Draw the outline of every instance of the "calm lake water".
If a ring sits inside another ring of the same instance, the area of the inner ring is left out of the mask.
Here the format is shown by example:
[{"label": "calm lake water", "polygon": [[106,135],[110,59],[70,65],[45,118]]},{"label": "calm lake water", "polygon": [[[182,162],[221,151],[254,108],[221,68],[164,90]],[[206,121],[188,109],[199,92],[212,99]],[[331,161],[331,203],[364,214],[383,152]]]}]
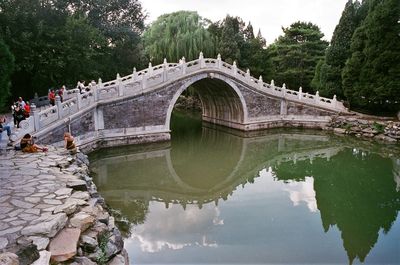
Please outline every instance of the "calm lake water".
[{"label": "calm lake water", "polygon": [[110,207],[125,238],[125,244],[132,264],[349,264],[400,264],[400,153],[398,145],[383,145],[348,137],[335,136],[324,132],[303,130],[274,130],[245,137],[238,132],[205,127],[200,121],[180,114],[174,114],[172,126],[172,142],[166,143],[125,147],[100,150],[90,155],[91,167],[98,190]]}]

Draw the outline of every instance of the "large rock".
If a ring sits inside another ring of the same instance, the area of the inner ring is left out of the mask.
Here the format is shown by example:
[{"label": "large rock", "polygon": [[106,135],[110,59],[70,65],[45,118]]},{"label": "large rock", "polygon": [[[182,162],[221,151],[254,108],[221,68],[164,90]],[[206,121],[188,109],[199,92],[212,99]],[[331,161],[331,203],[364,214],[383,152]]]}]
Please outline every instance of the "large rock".
[{"label": "large rock", "polygon": [[28,238],[31,239],[33,244],[37,246],[38,251],[46,249],[49,243],[49,238],[45,237],[32,236]]},{"label": "large rock", "polygon": [[16,254],[8,252],[5,252],[0,254],[0,265],[17,265],[21,264],[19,262],[18,256]]},{"label": "large rock", "polygon": [[51,260],[55,262],[61,262],[66,261],[70,259],[76,255],[77,247],[78,242],[80,234],[80,229],[72,228],[65,228],[58,233],[57,236],[52,239],[49,246],[49,250],[51,253]]},{"label": "large rock", "polygon": [[67,186],[68,188],[72,188],[73,190],[82,191],[87,191],[87,186],[85,181],[83,180],[74,180],[69,182],[68,181]]},{"label": "large rock", "polygon": [[333,132],[334,130],[334,133],[341,134],[345,134],[346,133],[346,129],[338,128],[334,128]]},{"label": "large rock", "polygon": [[110,265],[128,265],[128,263],[125,263],[125,258],[121,255],[117,255],[107,264]]},{"label": "large rock", "polygon": [[387,136],[383,134],[378,134],[380,135],[377,135],[373,138],[375,139],[383,141],[392,142],[396,142],[397,140]]},{"label": "large rock", "polygon": [[105,250],[107,258],[109,259],[115,256],[120,253],[123,249],[124,244],[123,241],[122,237],[119,231],[120,230],[114,229],[112,234],[109,239],[106,245],[106,249]]},{"label": "large rock", "polygon": [[83,235],[82,234],[80,241],[80,245],[85,252],[89,252],[90,253],[94,252],[98,245],[98,244],[97,240],[89,236]]},{"label": "large rock", "polygon": [[51,252],[44,250],[39,252],[40,256],[38,260],[37,260],[33,263],[31,264],[34,265],[49,265],[51,256]]},{"label": "large rock", "polygon": [[80,212],[76,214],[70,219],[70,225],[76,228],[78,228],[83,232],[89,228],[91,226],[92,226],[95,220],[96,219],[92,216],[88,214],[83,212]]},{"label": "large rock", "polygon": [[41,236],[54,237],[57,233],[58,231],[64,227],[67,222],[67,215],[64,213],[57,213],[59,214],[51,215],[49,216],[44,218],[38,223],[34,225],[23,228],[21,232],[22,235],[33,236]]},{"label": "large rock", "polygon": [[87,192],[77,191],[73,193],[71,197],[72,198],[83,200],[87,201],[88,200],[90,199],[90,194]]},{"label": "large rock", "polygon": [[68,215],[69,215],[75,212],[78,206],[77,202],[75,201],[68,201],[63,204],[56,207],[53,211],[54,215],[55,214],[63,212]]},{"label": "large rock", "polygon": [[74,263],[71,263],[71,265],[95,265],[98,264],[94,262],[89,259],[90,258],[84,257],[76,257]]}]

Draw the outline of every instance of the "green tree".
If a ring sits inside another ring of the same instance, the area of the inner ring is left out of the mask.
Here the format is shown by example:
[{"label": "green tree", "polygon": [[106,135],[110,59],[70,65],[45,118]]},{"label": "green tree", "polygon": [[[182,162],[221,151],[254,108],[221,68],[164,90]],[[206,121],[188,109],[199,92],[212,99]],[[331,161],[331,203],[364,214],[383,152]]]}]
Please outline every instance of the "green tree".
[{"label": "green tree", "polygon": [[279,37],[269,48],[271,58],[273,66],[273,74],[275,81],[279,84],[286,83],[287,87],[292,89],[296,89],[301,86],[303,87],[305,91],[310,91],[311,84],[317,64],[323,57],[328,43],[322,39],[323,35],[318,26],[311,23],[301,22],[296,22],[286,28],[282,28],[284,35]]},{"label": "green tree", "polygon": [[240,17],[232,17],[228,15],[221,21],[213,23],[208,29],[216,41],[216,51],[221,54],[223,60],[229,63],[237,62],[239,68],[243,70],[250,69],[252,75],[257,77],[261,74],[265,80],[271,77],[271,65],[268,51],[266,49],[266,41],[259,30],[257,37],[255,37],[253,28],[251,22],[246,25]]},{"label": "green tree", "polygon": [[225,19],[220,23],[220,40],[218,44],[218,51],[221,55],[224,60],[229,63],[233,63],[233,61],[240,61],[241,57],[241,49],[245,41],[244,36],[244,28],[245,24],[241,18],[237,17],[232,17],[227,15]]},{"label": "green tree", "polygon": [[400,27],[399,19],[400,13],[400,2],[397,0],[372,0],[367,2],[368,6],[368,12],[365,18],[355,32],[352,39],[351,48],[351,56],[347,62],[343,71],[343,86],[345,94],[349,100],[353,107],[360,107],[364,109],[376,112],[387,110],[398,110],[398,103],[400,100]]},{"label": "green tree", "polygon": [[318,66],[311,84],[314,90],[318,90],[321,95],[331,97],[336,94],[340,98],[344,97],[342,86],[342,82],[341,73],[346,61],[350,56],[350,45],[352,36],[358,25],[358,20],[359,20],[357,12],[360,6],[358,1],[354,2],[349,0],[346,4],[339,22],[334,31],[330,45],[326,51],[325,58]]},{"label": "green tree", "polygon": [[206,29],[209,24],[209,21],[199,16],[197,12],[185,11],[181,11],[163,15],[156,19],[145,32],[143,38],[146,53],[150,58],[154,64],[162,62],[165,57],[168,61],[176,62],[184,56],[188,60],[192,60],[198,58],[200,52],[203,51],[206,56],[210,56],[214,55],[214,43],[210,33]]},{"label": "green tree", "polygon": [[0,111],[6,107],[8,98],[10,95],[10,76],[13,70],[14,66],[14,57],[9,50],[6,44],[0,38]]},{"label": "green tree", "polygon": [[131,72],[133,66],[143,65],[140,38],[144,26],[143,22],[144,18],[140,3],[136,0],[115,0],[111,1],[99,0],[55,0],[51,1],[35,0],[10,0],[8,1],[0,1],[0,33],[6,43],[15,57],[15,70],[12,76],[12,87],[11,91],[14,97],[21,96],[28,98],[33,96],[36,91],[40,95],[47,94],[47,89],[51,87],[57,87],[63,84],[74,86],[79,79],[91,80],[101,77],[105,80],[114,78],[117,72],[124,74]]}]

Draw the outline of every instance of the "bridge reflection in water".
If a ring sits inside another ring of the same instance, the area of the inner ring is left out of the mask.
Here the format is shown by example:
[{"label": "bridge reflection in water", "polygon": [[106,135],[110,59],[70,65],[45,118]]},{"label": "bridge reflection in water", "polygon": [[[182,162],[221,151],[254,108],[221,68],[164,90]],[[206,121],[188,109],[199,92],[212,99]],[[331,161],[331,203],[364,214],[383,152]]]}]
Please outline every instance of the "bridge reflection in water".
[{"label": "bridge reflection in water", "polygon": [[99,191],[109,205],[116,211],[120,227],[130,239],[126,241],[131,257],[140,263],[154,262],[179,263],[196,260],[200,263],[220,262],[225,263],[308,263],[323,262],[342,263],[348,261],[400,263],[399,251],[400,220],[396,221],[400,207],[400,193],[397,188],[400,183],[400,160],[393,147],[373,144],[352,139],[332,136],[312,131],[277,131],[247,138],[235,135],[235,131],[223,132],[209,128],[189,119],[184,121],[185,126],[173,132],[171,143],[101,150],[91,155],[91,167],[96,174],[95,181]]}]

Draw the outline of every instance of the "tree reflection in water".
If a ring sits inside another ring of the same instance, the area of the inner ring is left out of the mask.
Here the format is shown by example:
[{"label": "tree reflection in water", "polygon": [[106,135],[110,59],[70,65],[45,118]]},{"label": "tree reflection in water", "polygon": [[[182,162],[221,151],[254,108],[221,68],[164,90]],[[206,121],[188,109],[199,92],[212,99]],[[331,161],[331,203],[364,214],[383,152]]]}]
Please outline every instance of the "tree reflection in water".
[{"label": "tree reflection in water", "polygon": [[97,174],[96,183],[100,192],[107,202],[115,211],[119,227],[127,238],[130,234],[130,226],[144,223],[149,210],[149,203],[153,201],[163,202],[167,208],[172,204],[181,204],[184,209],[190,204],[194,204],[201,208],[204,204],[213,203],[218,204],[218,200],[227,200],[237,189],[253,183],[263,170],[272,170],[275,180],[289,183],[306,181],[306,178],[313,178],[316,204],[320,214],[324,231],[328,232],[331,226],[336,226],[340,230],[344,248],[351,264],[357,257],[362,263],[378,240],[379,232],[388,233],[397,217],[400,206],[400,194],[395,187],[400,185],[399,170],[398,147],[379,145],[350,138],[344,138],[308,131],[286,131],[269,132],[257,137],[245,138],[203,127],[199,133],[199,125],[188,127],[197,129],[194,133],[184,129],[180,131],[181,135],[175,133],[170,147],[165,144],[102,150],[91,155],[91,168]]}]

